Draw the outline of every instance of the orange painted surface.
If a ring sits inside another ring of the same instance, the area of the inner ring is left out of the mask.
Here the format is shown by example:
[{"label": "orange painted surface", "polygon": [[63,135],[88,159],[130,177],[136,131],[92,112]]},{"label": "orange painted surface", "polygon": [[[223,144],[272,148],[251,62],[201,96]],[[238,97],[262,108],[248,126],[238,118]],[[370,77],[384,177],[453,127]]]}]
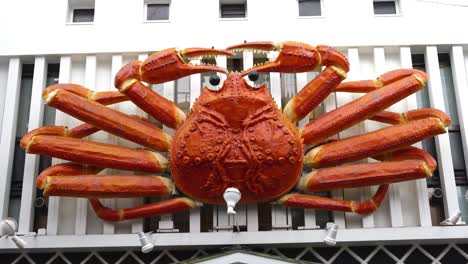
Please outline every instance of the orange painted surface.
[{"label": "orange painted surface", "polygon": [[189,199],[181,198],[174,198],[176,199],[171,199],[126,209],[116,210],[106,207],[104,207],[100,201],[96,199],[90,199],[91,204],[97,215],[104,220],[109,221],[116,221],[146,217],[153,216],[182,211],[193,209],[194,205]]},{"label": "orange painted surface", "polygon": [[58,109],[100,129],[156,150],[163,151],[167,151],[169,144],[168,139],[163,131],[155,125],[141,122],[136,118],[100,104],[77,96],[64,90],[56,90],[57,94],[53,98],[48,105]]},{"label": "orange painted surface", "polygon": [[370,186],[413,180],[431,176],[426,174],[425,162],[420,160],[404,160],[406,161],[383,162],[363,164],[345,165],[336,167],[314,170],[305,177],[308,181],[304,183],[304,190],[309,192],[320,191],[324,191],[337,189]]},{"label": "orange painted surface", "polygon": [[375,195],[369,200],[364,201],[360,202],[345,200],[340,200],[305,194],[290,194],[283,197],[278,201],[279,204],[292,207],[329,210],[349,212],[354,212],[360,214],[368,214],[374,212],[380,205],[384,199],[386,194],[388,190],[389,185],[385,184],[380,186]]},{"label": "orange painted surface", "polygon": [[427,119],[418,120],[405,124],[397,125],[381,129],[376,131],[363,134],[325,144],[310,151],[306,154],[306,164],[316,168],[334,166],[342,163],[360,160],[361,159],[375,156],[384,152],[395,150],[399,148],[408,146],[429,137],[447,132],[444,124],[437,118],[432,117]]},{"label": "orange painted surface", "polygon": [[358,123],[367,119],[380,112],[411,94],[421,89],[423,86],[419,80],[414,77],[410,76],[371,92],[355,100],[325,114],[307,125],[305,127],[302,132],[304,143],[312,145],[317,144],[338,133]]},{"label": "orange painted surface", "polygon": [[266,87],[256,89],[249,86],[239,73],[231,73],[221,89],[217,91],[212,91],[204,89],[194,106],[191,114],[178,130],[174,136],[170,154],[171,173],[175,183],[181,192],[196,200],[214,204],[225,204],[222,195],[226,187],[236,187],[241,191],[242,195],[241,203],[253,203],[275,199],[292,189],[302,173],[303,152],[301,140],[297,128],[281,112],[276,106]]},{"label": "orange painted surface", "polygon": [[151,116],[163,124],[171,128],[175,128],[179,125],[180,121],[177,120],[180,120],[177,106],[171,101],[158,94],[139,81],[137,81],[129,88],[124,92],[128,98],[133,101],[137,105]]},{"label": "orange painted surface", "polygon": [[51,175],[62,176],[71,176],[89,174],[97,174],[104,169],[98,167],[92,166],[87,166],[80,164],[69,162],[67,163],[57,164],[49,167],[40,173],[36,180],[36,184],[38,188],[43,189],[46,183],[47,177]]},{"label": "orange painted surface", "polygon": [[80,175],[63,177],[51,175],[47,177],[46,184],[44,190],[44,195],[57,196],[82,197],[87,198],[121,198],[144,197],[156,197],[169,195],[172,190],[172,185],[168,185],[168,181],[159,176],[149,175]]},{"label": "orange painted surface", "polygon": [[27,149],[28,153],[38,154],[55,157],[79,163],[89,164],[105,168],[112,168],[126,170],[141,171],[153,173],[164,171],[158,161],[154,156],[152,152],[141,149],[134,149],[110,144],[100,143],[79,139],[69,138],[54,136],[41,135],[33,138]]}]

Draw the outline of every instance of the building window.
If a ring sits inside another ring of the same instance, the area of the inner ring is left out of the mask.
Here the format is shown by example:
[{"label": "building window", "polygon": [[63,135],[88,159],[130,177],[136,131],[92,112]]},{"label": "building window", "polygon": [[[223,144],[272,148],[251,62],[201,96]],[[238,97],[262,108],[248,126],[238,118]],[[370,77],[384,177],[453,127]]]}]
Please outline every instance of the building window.
[{"label": "building window", "polygon": [[303,17],[304,16],[320,16],[322,15],[321,6],[321,0],[298,0],[299,16]]},{"label": "building window", "polygon": [[373,2],[374,14],[377,15],[394,15],[398,14],[398,4],[397,0],[374,0]]},{"label": "building window", "polygon": [[145,20],[148,21],[168,21],[169,19],[170,4],[170,0],[146,0],[145,3]]},{"label": "building window", "polygon": [[220,0],[220,17],[223,18],[246,18],[247,16],[247,2],[244,0],[237,1],[237,0],[232,1],[224,0]]},{"label": "building window", "polygon": [[75,24],[83,24],[81,23],[87,24],[92,23],[94,22],[95,4],[94,0],[69,0],[68,3],[68,17],[67,21],[70,23]]},{"label": "building window", "polygon": [[72,22],[74,23],[93,22],[94,20],[94,9],[74,9],[73,12],[73,17]]}]

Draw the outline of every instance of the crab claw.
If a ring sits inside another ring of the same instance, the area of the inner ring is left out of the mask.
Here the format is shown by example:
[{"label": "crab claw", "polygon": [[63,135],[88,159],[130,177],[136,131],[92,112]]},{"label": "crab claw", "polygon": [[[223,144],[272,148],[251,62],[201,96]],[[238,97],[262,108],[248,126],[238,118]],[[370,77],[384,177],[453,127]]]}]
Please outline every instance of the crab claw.
[{"label": "crab claw", "polygon": [[230,56],[234,55],[233,53],[225,50],[202,48],[190,48],[182,50],[169,49],[158,52],[152,55],[145,60],[141,66],[142,71],[142,80],[151,83],[162,83],[178,79],[187,76],[198,73],[213,71],[227,74],[227,70],[213,65],[198,65],[192,64],[192,59],[200,59],[204,57],[217,56]]},{"label": "crab claw", "polygon": [[265,72],[277,72],[294,73],[311,71],[318,66],[325,65],[325,66],[332,65],[338,66],[345,71],[348,71],[349,67],[346,57],[337,50],[326,46],[320,46],[314,47],[304,43],[288,41],[276,44],[272,42],[248,42],[228,47],[227,50],[236,51],[241,50],[262,51],[266,52],[271,51],[278,51],[279,53],[277,57],[273,61],[269,61],[262,65],[258,65],[242,72],[243,77],[252,71]]},{"label": "crab claw", "polygon": [[174,48],[170,48],[155,53],[151,55],[143,62],[137,61],[130,62],[122,68],[116,76],[115,85],[121,90],[125,85],[125,81],[137,80],[149,83],[156,84],[162,83],[175,80],[184,77],[194,74],[212,71],[224,73],[227,73],[226,69],[221,68],[214,65],[193,65],[191,59],[200,59],[204,57],[219,56],[230,56],[234,55],[233,53],[225,50],[202,48],[190,48],[182,50],[177,50]]}]

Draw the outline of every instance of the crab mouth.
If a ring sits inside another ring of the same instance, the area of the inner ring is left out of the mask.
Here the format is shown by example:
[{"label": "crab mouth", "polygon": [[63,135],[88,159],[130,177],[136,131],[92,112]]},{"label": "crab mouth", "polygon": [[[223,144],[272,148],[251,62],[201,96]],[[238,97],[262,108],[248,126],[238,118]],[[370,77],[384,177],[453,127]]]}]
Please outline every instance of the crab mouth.
[{"label": "crab mouth", "polygon": [[225,56],[232,56],[236,55],[232,52],[227,50],[210,48],[186,48],[188,49],[179,50],[177,53],[182,61],[193,70],[200,72],[207,72],[211,71],[218,72],[226,74],[228,73],[227,69],[220,67],[216,65],[216,57]]}]

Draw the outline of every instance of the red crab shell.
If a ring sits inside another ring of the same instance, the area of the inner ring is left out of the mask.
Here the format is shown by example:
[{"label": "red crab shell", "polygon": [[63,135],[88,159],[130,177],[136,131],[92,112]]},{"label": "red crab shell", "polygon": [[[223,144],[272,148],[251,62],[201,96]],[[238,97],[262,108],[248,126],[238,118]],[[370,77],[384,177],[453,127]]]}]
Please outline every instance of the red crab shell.
[{"label": "red crab shell", "polygon": [[302,141],[296,126],[287,119],[277,107],[265,86],[254,88],[248,85],[239,73],[230,73],[221,90],[215,91],[204,89],[195,104],[190,115],[177,131],[172,142],[170,154],[171,173],[175,183],[181,192],[196,200],[212,204],[224,204],[223,195],[224,190],[229,187],[238,188],[242,194],[241,203],[253,203],[272,200],[281,196],[293,188],[302,173],[303,159],[303,150]]}]

